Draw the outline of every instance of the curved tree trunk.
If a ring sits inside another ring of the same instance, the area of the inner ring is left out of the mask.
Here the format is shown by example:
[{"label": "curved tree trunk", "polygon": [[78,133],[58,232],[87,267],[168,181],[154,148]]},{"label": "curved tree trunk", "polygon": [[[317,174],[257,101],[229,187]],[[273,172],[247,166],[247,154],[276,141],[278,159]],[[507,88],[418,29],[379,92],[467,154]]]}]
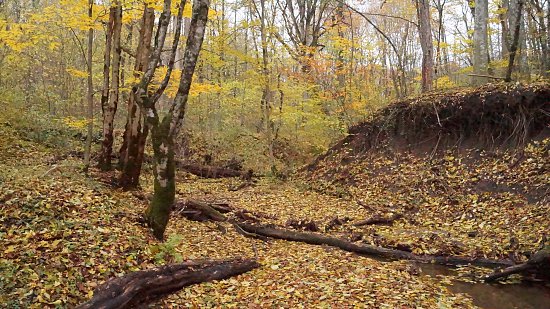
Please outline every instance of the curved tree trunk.
[{"label": "curved tree trunk", "polygon": [[193,6],[193,13],[183,61],[183,69],[176,96],[168,114],[160,121],[154,102],[148,102],[144,106],[147,110],[147,122],[151,125],[154,154],[154,193],[153,198],[146,212],[146,218],[156,238],[162,239],[169,218],[170,210],[174,202],[175,194],[174,151],[174,141],[180,131],[185,113],[193,75],[203,40],[208,16],[209,0],[195,0]]}]

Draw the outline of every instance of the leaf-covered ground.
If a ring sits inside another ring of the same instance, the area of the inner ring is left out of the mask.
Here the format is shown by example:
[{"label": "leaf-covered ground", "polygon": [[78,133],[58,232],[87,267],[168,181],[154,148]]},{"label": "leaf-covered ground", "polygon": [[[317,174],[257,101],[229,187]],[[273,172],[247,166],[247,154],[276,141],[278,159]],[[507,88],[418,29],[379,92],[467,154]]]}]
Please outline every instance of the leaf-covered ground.
[{"label": "leaf-covered ground", "polygon": [[444,155],[431,158],[409,154],[360,154],[348,164],[334,164],[346,156],[348,161],[350,151],[344,150],[320,163],[307,179],[315,189],[334,194],[345,195],[347,200],[358,202],[373,213],[388,217],[396,213],[404,215],[390,226],[373,226],[355,229],[362,234],[363,241],[388,247],[404,248],[418,254],[462,255],[476,257],[509,258],[519,261],[525,260],[527,255],[537,250],[543,241],[550,233],[550,217],[548,213],[550,205],[550,138],[529,143],[524,149],[504,151],[470,151],[460,154],[449,151]]},{"label": "leaf-covered ground", "polygon": [[[174,215],[167,231],[168,238],[165,243],[156,242],[139,222],[139,216],[146,207],[141,194],[127,193],[114,190],[95,180],[100,176],[94,170],[88,178],[80,170],[80,159],[64,155],[63,150],[47,148],[19,138],[9,125],[0,125],[0,244],[0,307],[18,308],[73,307],[91,297],[93,289],[107,278],[169,262],[202,257],[223,258],[238,256],[257,256],[263,266],[246,274],[226,280],[189,287],[161,302],[159,306],[176,308],[183,307],[360,307],[402,308],[473,307],[470,299],[463,295],[451,293],[445,286],[443,279],[417,275],[406,262],[383,262],[330,248],[280,241],[264,242],[243,237],[230,228],[221,228],[214,223],[189,221]],[[290,218],[308,217],[321,222],[335,215],[354,217],[366,216],[368,212],[352,203],[285,184],[264,180],[254,187],[231,193],[228,189],[235,180],[209,181],[186,178],[177,186],[181,197],[224,200],[236,207],[274,215],[272,220],[284,224]],[[151,192],[145,176],[145,195]]]}]

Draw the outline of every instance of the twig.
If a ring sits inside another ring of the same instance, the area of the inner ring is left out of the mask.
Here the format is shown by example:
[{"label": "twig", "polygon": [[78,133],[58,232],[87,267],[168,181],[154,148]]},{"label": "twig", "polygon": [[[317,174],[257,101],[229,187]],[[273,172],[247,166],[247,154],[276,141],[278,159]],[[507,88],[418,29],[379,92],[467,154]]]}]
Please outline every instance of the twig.
[{"label": "twig", "polygon": [[493,78],[491,79],[505,80],[505,77],[500,77],[488,75],[480,74],[467,74],[467,76],[480,77]]},{"label": "twig", "polygon": [[54,165],[53,167],[48,170],[40,176],[38,177],[41,178],[45,176],[51,172],[60,168],[62,166],[58,165]]}]

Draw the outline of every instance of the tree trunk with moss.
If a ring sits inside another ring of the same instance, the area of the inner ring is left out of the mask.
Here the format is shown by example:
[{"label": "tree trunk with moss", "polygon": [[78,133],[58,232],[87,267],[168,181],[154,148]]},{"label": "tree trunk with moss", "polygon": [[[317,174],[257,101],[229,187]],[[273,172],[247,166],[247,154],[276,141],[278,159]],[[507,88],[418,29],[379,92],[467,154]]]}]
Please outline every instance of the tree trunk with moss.
[{"label": "tree trunk with moss", "polygon": [[167,115],[160,122],[154,100],[145,100],[144,105],[147,122],[151,127],[154,156],[154,193],[153,198],[146,212],[146,218],[148,223],[153,230],[153,234],[159,239],[163,239],[164,233],[175,197],[175,175],[174,142],[180,131],[185,114],[192,79],[203,40],[208,16],[209,0],[195,0],[193,6],[193,12],[183,60],[183,68],[176,96]]},{"label": "tree trunk with moss", "polygon": [[[154,154],[154,196],[147,210],[146,216],[149,225],[153,230],[154,235],[159,239],[163,238],[164,231],[169,219],[169,208],[173,205],[175,198],[175,171],[174,148],[174,140],[169,134],[169,128],[171,121],[171,117],[167,115],[159,125],[155,123],[152,127],[152,138]],[[153,117],[158,120],[158,116],[156,115]]]},{"label": "tree trunk with moss", "polygon": [[121,176],[119,180],[119,185],[125,189],[131,189],[138,186],[147,138],[152,125],[158,125],[158,117],[154,106],[168,85],[175,62],[175,58],[180,36],[183,12],[186,0],[182,0],[178,5],[178,11],[175,28],[174,38],[169,61],[167,71],[160,85],[156,91],[151,91],[149,86],[159,62],[164,45],[171,16],[170,12],[171,0],[165,0],[164,5],[163,12],[159,18],[159,24],[155,38],[155,45],[147,64],[145,72],[139,83],[133,90],[130,95],[130,101],[131,105],[129,110],[132,114],[128,116],[127,130],[121,155],[124,156]]}]

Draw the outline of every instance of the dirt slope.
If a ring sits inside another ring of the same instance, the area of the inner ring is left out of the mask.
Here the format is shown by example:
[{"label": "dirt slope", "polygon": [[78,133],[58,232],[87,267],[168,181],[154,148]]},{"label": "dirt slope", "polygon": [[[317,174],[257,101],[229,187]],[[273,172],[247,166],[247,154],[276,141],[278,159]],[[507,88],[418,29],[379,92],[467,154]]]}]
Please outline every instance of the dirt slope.
[{"label": "dirt slope", "polygon": [[397,213],[404,216],[389,226],[367,226],[360,229],[364,241],[420,253],[453,254],[517,259],[522,260],[538,247],[546,235],[550,235],[550,138],[550,89],[547,84],[524,86],[487,86],[471,91],[458,91],[442,94],[437,93],[396,103],[380,111],[371,120],[350,129],[350,134],[305,170],[302,180],[315,190],[336,195],[357,202],[373,214],[388,218]]}]

